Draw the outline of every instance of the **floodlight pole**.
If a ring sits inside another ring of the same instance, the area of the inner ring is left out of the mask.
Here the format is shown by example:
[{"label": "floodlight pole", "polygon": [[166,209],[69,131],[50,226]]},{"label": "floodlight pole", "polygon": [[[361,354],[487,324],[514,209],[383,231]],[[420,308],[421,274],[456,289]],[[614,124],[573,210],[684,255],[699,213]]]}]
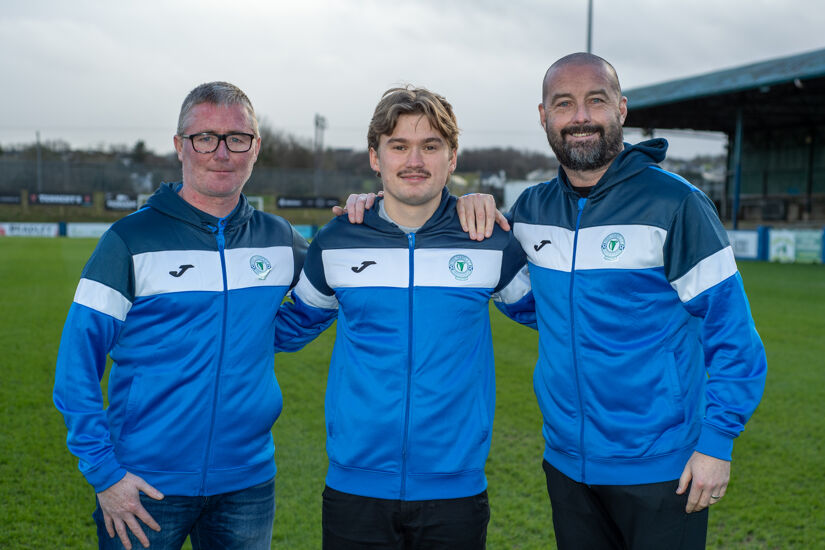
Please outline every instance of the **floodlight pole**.
[{"label": "floodlight pole", "polygon": [[592,20],[593,4],[593,0],[588,0],[588,6],[587,29],[587,46],[586,53],[592,53]]},{"label": "floodlight pole", "polygon": [[741,159],[743,132],[743,110],[741,106],[737,109],[733,162],[734,166],[734,194],[733,201],[732,224],[734,230],[738,229],[738,211],[740,202],[741,182]]},{"label": "floodlight pole", "polygon": [[314,161],[315,167],[313,181],[314,195],[318,198],[320,190],[321,171],[323,156],[323,133],[327,126],[326,118],[316,113],[314,120],[315,131],[314,134]]},{"label": "floodlight pole", "polygon": [[43,170],[42,165],[42,155],[40,137],[40,132],[36,130],[36,177],[37,189],[38,193],[42,193],[42,182],[43,178],[42,174]]}]

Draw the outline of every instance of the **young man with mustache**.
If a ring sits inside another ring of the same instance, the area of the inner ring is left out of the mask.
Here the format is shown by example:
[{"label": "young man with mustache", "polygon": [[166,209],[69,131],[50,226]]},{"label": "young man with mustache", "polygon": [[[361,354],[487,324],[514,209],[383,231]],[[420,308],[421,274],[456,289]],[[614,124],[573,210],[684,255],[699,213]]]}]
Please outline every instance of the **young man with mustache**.
[{"label": "young man with mustache", "polygon": [[325,402],[329,467],[323,499],[323,544],[327,549],[372,548],[399,549],[484,549],[489,515],[484,468],[490,446],[495,398],[493,360],[488,301],[491,297],[512,315],[529,289],[523,272],[524,253],[512,234],[497,229],[486,242],[471,241],[463,231],[446,184],[456,164],[458,129],[451,105],[442,97],[421,88],[388,89],[376,108],[368,133],[370,164],[382,180],[385,195],[376,208],[366,214],[362,225],[351,225],[343,216],[331,221],[312,240],[301,277],[292,295],[295,302],[282,308],[275,331],[283,350],[293,350],[337,315],[337,335],[330,368]]}]

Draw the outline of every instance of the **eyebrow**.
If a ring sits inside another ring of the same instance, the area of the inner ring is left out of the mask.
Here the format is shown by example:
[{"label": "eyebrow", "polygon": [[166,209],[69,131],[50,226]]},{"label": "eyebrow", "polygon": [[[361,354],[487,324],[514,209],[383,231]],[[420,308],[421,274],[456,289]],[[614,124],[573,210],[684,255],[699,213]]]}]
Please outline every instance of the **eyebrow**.
[{"label": "eyebrow", "polygon": [[[609,91],[605,88],[601,88],[599,89],[591,90],[586,93],[584,97],[589,97],[595,95],[603,95],[609,97]],[[555,103],[558,99],[568,97],[572,97],[572,94],[567,92],[554,94],[551,98],[551,103]]]},{"label": "eyebrow", "polygon": [[219,132],[215,130],[204,130],[202,131],[194,132],[189,135],[208,134],[222,135],[241,134],[254,135],[254,132],[251,130],[248,131],[244,130],[233,130],[226,132]]},{"label": "eyebrow", "polygon": [[[396,143],[407,144],[410,140],[404,138],[396,137],[392,137],[387,140],[386,144]],[[433,137],[424,138],[423,142],[426,143],[438,142],[439,143],[447,143],[443,138],[433,136]]]}]

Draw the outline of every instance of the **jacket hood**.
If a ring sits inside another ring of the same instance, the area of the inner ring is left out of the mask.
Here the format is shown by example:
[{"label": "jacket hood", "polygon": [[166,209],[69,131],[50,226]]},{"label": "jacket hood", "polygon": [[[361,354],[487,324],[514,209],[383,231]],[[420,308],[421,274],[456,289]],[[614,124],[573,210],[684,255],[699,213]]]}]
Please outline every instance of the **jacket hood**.
[{"label": "jacket hood", "polygon": [[[181,198],[178,192],[182,186],[182,182],[174,182],[170,183],[162,183],[155,193],[147,200],[146,207],[150,207],[166,215],[211,232],[213,227],[217,227],[220,219],[194,207]],[[227,231],[246,222],[251,216],[254,210],[249,204],[245,196],[241,194],[238,203],[231,213],[224,218],[226,220],[225,229]]]},{"label": "jacket hood", "polygon": [[[655,138],[632,145],[625,142],[623,150],[613,161],[589,195],[590,199],[597,198],[610,188],[634,176],[651,165],[656,165],[665,159],[668,146],[667,140],[663,138]],[[575,193],[563,168],[559,166],[559,179],[571,193]]]},{"label": "jacket hood", "polygon": [[[419,231],[430,230],[449,223],[452,218],[455,214],[455,206],[456,198],[451,195],[446,186],[442,189],[440,203],[436,210],[432,215],[421,227]],[[379,213],[378,202],[384,198],[378,198],[373,207],[365,212],[364,220],[364,224],[369,226],[377,230],[387,233],[397,233],[401,230],[395,225],[382,218]]]}]

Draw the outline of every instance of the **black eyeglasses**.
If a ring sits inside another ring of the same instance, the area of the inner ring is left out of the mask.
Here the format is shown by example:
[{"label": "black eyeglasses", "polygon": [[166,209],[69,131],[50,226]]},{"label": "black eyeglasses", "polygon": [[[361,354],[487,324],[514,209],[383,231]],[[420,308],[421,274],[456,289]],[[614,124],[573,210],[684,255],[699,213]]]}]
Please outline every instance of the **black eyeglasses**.
[{"label": "black eyeglasses", "polygon": [[217,134],[209,132],[203,132],[201,133],[179,136],[190,140],[195,151],[204,154],[216,151],[221,141],[224,141],[228,150],[235,153],[243,153],[250,150],[255,136],[252,134],[242,133]]}]

